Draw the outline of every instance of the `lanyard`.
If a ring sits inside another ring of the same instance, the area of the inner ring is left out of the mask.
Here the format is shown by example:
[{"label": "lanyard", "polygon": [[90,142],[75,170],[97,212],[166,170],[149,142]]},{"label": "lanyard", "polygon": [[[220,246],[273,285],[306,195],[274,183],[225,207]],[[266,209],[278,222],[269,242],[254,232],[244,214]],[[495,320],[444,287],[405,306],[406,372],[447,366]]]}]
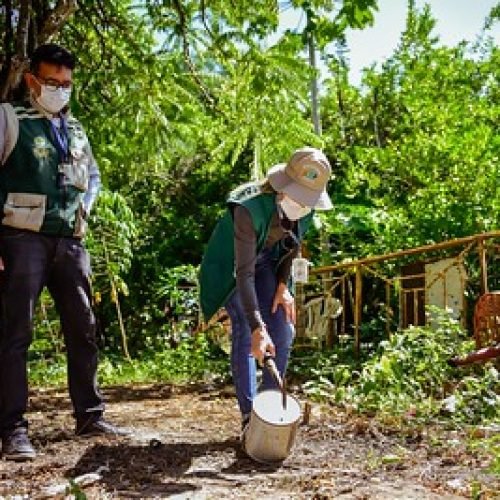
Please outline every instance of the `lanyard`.
[{"label": "lanyard", "polygon": [[60,163],[65,163],[69,158],[69,140],[68,133],[65,120],[61,115],[60,118],[61,126],[59,129],[50,119],[50,124],[54,140],[54,144],[58,152]]},{"label": "lanyard", "polygon": [[293,221],[289,220],[279,204],[277,204],[279,222],[284,234],[281,244],[282,248],[288,253],[296,248],[300,247],[301,243],[295,231],[298,230],[298,221]]}]

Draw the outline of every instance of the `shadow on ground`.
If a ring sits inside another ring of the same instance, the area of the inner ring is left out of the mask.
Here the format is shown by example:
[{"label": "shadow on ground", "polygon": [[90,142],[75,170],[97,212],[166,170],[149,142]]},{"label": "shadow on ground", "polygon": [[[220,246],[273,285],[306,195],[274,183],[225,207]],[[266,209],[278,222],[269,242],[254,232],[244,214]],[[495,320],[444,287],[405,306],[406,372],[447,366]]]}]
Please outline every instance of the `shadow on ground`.
[{"label": "shadow on ground", "polygon": [[[222,484],[241,482],[237,476],[256,472],[271,473],[280,468],[280,464],[273,465],[259,464],[251,460],[242,452],[240,442],[234,438],[225,440],[194,444],[189,442],[165,443],[153,440],[148,444],[142,446],[134,444],[121,443],[112,445],[98,444],[86,450],[72,470],[68,470],[66,477],[72,478],[99,471],[102,476],[100,483],[109,491],[147,495],[181,493],[199,489],[199,485],[191,483],[190,479],[202,478],[209,479]],[[226,454],[230,463],[223,467],[214,469],[212,461],[215,455]],[[190,471],[193,460],[202,458],[207,466]],[[234,478],[228,477],[234,474]]]}]

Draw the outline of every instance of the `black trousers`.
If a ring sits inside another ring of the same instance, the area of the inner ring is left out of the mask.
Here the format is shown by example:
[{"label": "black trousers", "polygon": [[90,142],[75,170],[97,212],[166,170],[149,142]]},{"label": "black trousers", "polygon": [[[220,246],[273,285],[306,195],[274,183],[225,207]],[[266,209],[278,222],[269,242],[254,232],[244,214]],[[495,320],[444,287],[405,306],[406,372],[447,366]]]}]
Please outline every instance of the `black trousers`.
[{"label": "black trousers", "polygon": [[90,413],[102,414],[104,404],[97,385],[98,351],[95,338],[95,319],[91,306],[91,295],[89,279],[90,271],[89,257],[81,242],[75,238],[56,237],[5,227],[0,227],[0,254],[3,258],[5,270],[1,272],[0,298],[1,304],[0,348],[0,432],[5,433],[18,426],[27,426],[24,414],[27,408],[28,392],[27,369],[27,352],[32,339],[33,319],[35,307],[42,290],[46,285],[53,298],[60,317],[67,353],[69,394],[77,417]]}]

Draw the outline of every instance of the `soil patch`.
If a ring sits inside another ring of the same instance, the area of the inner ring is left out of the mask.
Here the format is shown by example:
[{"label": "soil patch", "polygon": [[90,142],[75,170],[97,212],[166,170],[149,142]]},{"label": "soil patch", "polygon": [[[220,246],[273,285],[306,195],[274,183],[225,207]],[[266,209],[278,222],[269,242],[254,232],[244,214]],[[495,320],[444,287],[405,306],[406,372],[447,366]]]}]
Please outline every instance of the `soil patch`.
[{"label": "soil patch", "polygon": [[309,424],[301,426],[296,445],[290,457],[278,467],[256,464],[241,452],[238,437],[240,424],[233,391],[229,388],[194,387],[192,391],[163,384],[137,387],[108,389],[106,418],[130,430],[130,436],[115,438],[78,438],[74,436],[70,405],[66,393],[54,390],[37,391],[30,397],[30,434],[39,454],[34,462],[24,463],[0,461],[0,498],[63,498],[71,493],[77,498],[149,498],[204,499],[212,498],[337,499],[454,499],[471,498],[474,489],[483,492],[481,498],[500,498],[500,478],[487,473],[485,463],[467,449],[465,439],[456,433],[432,429],[409,436],[381,430],[369,419],[353,418],[327,407],[313,404]]}]

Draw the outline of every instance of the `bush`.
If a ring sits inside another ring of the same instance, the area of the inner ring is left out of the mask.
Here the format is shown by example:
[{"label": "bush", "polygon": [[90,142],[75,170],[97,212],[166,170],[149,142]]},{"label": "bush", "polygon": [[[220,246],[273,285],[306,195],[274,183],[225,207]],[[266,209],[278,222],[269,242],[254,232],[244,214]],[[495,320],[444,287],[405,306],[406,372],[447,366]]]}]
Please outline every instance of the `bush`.
[{"label": "bush", "polygon": [[447,361],[454,356],[471,350],[473,346],[457,323],[445,313],[433,310],[433,326],[409,328],[392,336],[390,340],[381,343],[377,352],[363,364],[359,371],[353,369],[348,376],[346,365],[326,366],[324,370],[317,371],[317,379],[304,384],[305,389],[309,394],[328,399],[333,402],[356,411],[377,415],[397,415],[425,419],[442,415],[455,421],[473,423],[492,421],[500,417],[500,379],[496,369],[489,365],[457,369],[450,367]]}]

